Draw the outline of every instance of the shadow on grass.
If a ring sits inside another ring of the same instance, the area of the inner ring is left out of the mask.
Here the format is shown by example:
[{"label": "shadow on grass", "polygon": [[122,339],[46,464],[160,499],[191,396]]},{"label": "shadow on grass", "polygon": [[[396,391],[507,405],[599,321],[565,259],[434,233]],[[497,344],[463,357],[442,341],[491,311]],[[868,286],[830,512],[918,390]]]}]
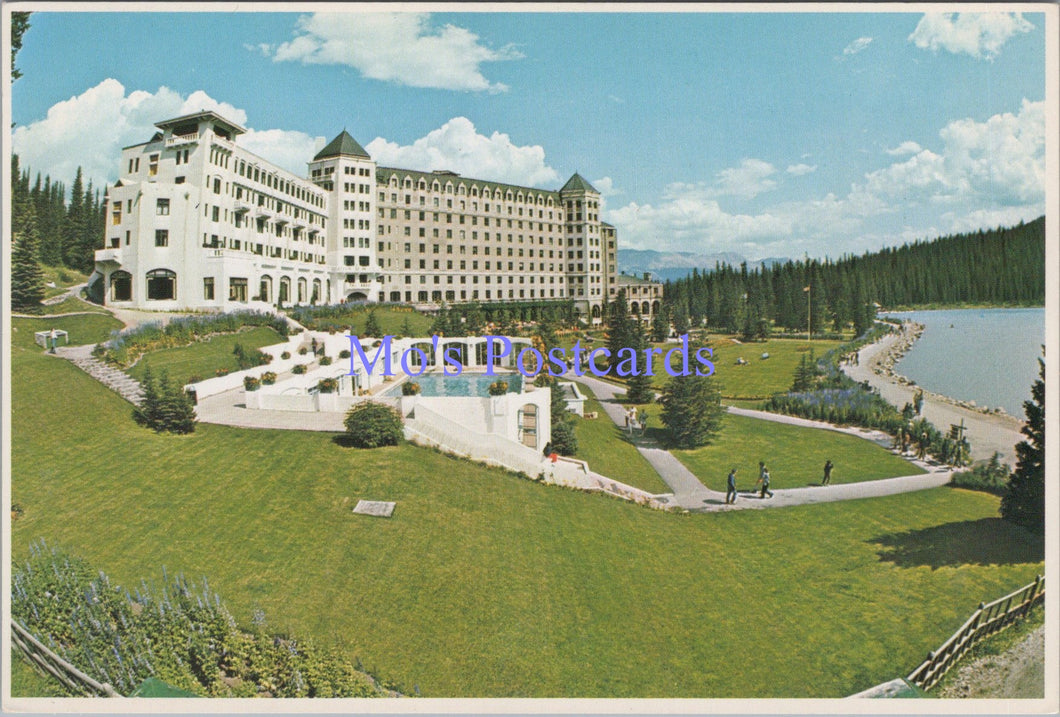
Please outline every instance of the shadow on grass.
[{"label": "shadow on grass", "polygon": [[880,560],[901,567],[929,566],[933,569],[971,564],[982,565],[996,565],[1036,563],[1044,559],[1044,538],[999,518],[984,518],[979,520],[948,523],[923,529],[885,535],[866,541],[881,548],[878,552]]}]

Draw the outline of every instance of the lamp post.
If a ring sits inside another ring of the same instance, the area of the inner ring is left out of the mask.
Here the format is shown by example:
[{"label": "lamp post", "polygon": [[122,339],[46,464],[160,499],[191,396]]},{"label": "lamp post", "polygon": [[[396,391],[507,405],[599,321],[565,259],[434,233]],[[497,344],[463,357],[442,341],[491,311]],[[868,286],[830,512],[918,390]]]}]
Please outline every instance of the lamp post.
[{"label": "lamp post", "polygon": [[807,338],[808,342],[811,342],[811,293],[811,286],[807,285],[804,290],[807,294]]}]

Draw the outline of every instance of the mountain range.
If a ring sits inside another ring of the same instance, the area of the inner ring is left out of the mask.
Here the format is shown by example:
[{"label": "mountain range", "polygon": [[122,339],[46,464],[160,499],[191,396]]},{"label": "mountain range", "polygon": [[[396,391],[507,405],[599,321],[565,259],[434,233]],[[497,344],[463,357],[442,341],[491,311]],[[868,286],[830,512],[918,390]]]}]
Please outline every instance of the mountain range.
[{"label": "mountain range", "polygon": [[617,253],[618,265],[621,272],[630,275],[639,276],[649,271],[655,279],[662,281],[679,279],[689,275],[697,268],[701,271],[713,271],[717,263],[728,264],[737,267],[746,260],[749,270],[760,266],[769,267],[778,263],[782,264],[790,260],[786,258],[768,258],[752,261],[735,252],[725,252],[709,254],[701,254],[693,252],[663,252],[651,250],[619,249]]}]

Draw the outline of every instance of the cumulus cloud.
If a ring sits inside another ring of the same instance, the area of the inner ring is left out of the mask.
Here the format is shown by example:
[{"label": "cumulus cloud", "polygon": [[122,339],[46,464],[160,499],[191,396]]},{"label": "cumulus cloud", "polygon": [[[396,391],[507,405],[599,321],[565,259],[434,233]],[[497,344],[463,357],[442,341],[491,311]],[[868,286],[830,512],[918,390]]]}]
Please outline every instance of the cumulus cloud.
[{"label": "cumulus cloud", "polygon": [[554,188],[560,180],[558,173],[546,164],[544,148],[539,145],[515,145],[508,134],[495,132],[488,136],[478,133],[473,123],[465,117],[456,117],[409,145],[400,145],[378,136],[364,147],[379,165],[426,170],[448,169],[467,176],[523,185]]},{"label": "cumulus cloud", "polygon": [[866,49],[873,40],[873,37],[859,37],[846,46],[843,50],[843,55],[854,55]]},{"label": "cumulus cloud", "polygon": [[[623,246],[666,250],[737,251],[752,259],[766,256],[835,255],[837,240],[842,239],[842,251],[858,253],[916,238],[930,238],[946,231],[959,232],[1031,220],[1044,212],[1044,102],[1023,101],[1018,113],[1000,113],[980,122],[969,118],[950,122],[939,131],[939,147],[925,148],[910,140],[887,152],[896,158],[889,165],[867,173],[846,192],[774,204],[754,213],[738,213],[722,204],[717,182],[669,184],[659,201],[652,204],[631,203],[606,212],[604,217],[618,228]],[[758,169],[745,173],[750,187],[755,179],[772,182],[767,166],[741,164]],[[735,173],[727,169],[717,176],[734,177]]]},{"label": "cumulus cloud", "polygon": [[760,159],[749,158],[743,160],[738,167],[724,169],[717,173],[713,192],[720,196],[732,196],[744,199],[749,199],[775,188],[777,183],[770,178],[778,170],[771,164]]},{"label": "cumulus cloud", "polygon": [[943,146],[938,152],[922,148],[906,160],[866,175],[866,189],[875,195],[905,201],[931,200],[978,201],[1011,206],[1044,202],[1044,166],[1045,124],[1044,103],[1023,100],[1019,114],[1004,113],[992,116],[984,122],[966,119],[950,122],[939,133]]},{"label": "cumulus cloud", "polygon": [[802,176],[816,171],[818,165],[808,165],[803,163],[787,166],[786,172],[795,176]]},{"label": "cumulus cloud", "polygon": [[[52,106],[44,118],[15,128],[12,137],[12,147],[23,165],[66,182],[72,181],[78,165],[82,167],[87,181],[91,179],[96,186],[114,182],[118,177],[120,148],[146,141],[156,132],[154,122],[204,110],[211,110],[240,125],[247,126],[247,116],[244,110],[214,99],[201,90],[184,97],[165,86],[153,93],[139,90],[129,92],[117,79],[107,79],[82,93]],[[238,140],[250,150],[286,169],[304,176],[307,160],[311,155],[313,139],[303,133],[278,130],[251,131]]]},{"label": "cumulus cloud", "polygon": [[973,57],[993,60],[1007,41],[1016,34],[1029,32],[1035,27],[1019,13],[992,12],[988,13],[926,13],[908,39],[920,48],[935,51],[942,49],[954,54],[967,54]]},{"label": "cumulus cloud", "polygon": [[485,63],[522,58],[522,54],[510,46],[494,50],[480,43],[479,37],[467,29],[448,24],[439,29],[431,26],[429,13],[317,13],[299,17],[295,39],[263,50],[277,62],[292,61],[306,64],[344,65],[357,69],[364,77],[413,87],[471,91],[503,92],[509,88],[502,83],[491,83],[482,73],[481,66]]},{"label": "cumulus cloud", "polygon": [[607,197],[623,194],[625,192],[614,187],[612,177],[606,176],[591,182],[592,186],[598,190],[602,197],[606,198]]},{"label": "cumulus cloud", "polygon": [[919,153],[922,149],[920,145],[913,141],[904,141],[898,146],[894,148],[886,150],[887,154],[894,156],[905,156]]}]

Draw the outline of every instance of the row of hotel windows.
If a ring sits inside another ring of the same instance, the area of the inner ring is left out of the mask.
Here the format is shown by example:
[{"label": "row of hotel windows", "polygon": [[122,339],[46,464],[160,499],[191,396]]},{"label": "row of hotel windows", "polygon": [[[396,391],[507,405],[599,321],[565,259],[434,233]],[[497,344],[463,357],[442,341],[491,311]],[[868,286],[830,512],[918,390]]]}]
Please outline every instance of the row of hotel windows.
[{"label": "row of hotel windows", "polygon": [[[532,284],[536,283],[545,284],[564,284],[562,277],[557,281],[557,276],[540,276],[540,277],[520,275],[521,276],[507,276],[507,284]],[[460,275],[445,275],[445,284],[479,284],[480,275],[471,275],[468,282],[468,274]],[[399,282],[399,276],[395,275],[385,276],[384,282],[394,284],[398,283],[413,284],[413,275],[404,274],[400,277],[404,280]],[[420,284],[434,283],[441,284],[442,275],[433,274],[417,274]],[[484,284],[505,284],[504,276],[497,274],[495,282],[491,281],[494,277],[488,274],[482,276]],[[432,282],[427,282],[428,276],[432,277]],[[540,282],[535,282],[535,278],[539,278]]]},{"label": "row of hotel windows", "polygon": [[[537,222],[537,231],[554,233],[562,230],[562,224],[549,222]],[[471,226],[478,226],[479,215],[457,214],[457,223],[461,225],[467,224],[466,220],[469,215]],[[513,221],[516,222],[514,228],[524,229],[524,220],[506,219],[508,229],[513,228]],[[441,223],[441,212],[431,212],[431,221]],[[427,212],[420,210],[417,215],[420,222],[427,221]],[[398,209],[390,208],[389,219],[398,219]],[[403,210],[405,221],[412,221],[412,210]],[[378,214],[379,219],[386,219],[386,208],[379,207]],[[445,223],[453,224],[453,213],[445,213]],[[482,219],[483,226],[491,226],[490,217],[485,215]],[[534,221],[528,221],[526,226],[527,230],[534,230]],[[496,218],[495,226],[502,227],[502,219]]]},{"label": "row of hotel windows", "polygon": [[[529,290],[529,298],[524,289],[515,290],[510,288],[505,297],[504,290],[498,290],[494,293],[491,289],[483,292],[476,290],[459,290],[459,300],[463,301],[472,300],[495,300],[535,298],[564,298],[562,293],[557,297],[555,290],[550,290],[550,294],[546,296],[543,289],[539,297],[534,289]],[[420,290],[415,293],[415,301],[424,303],[431,302],[437,303],[443,300],[450,302],[458,300],[457,290]],[[403,296],[401,291],[389,291],[389,301],[396,303],[403,302],[412,304],[414,291],[405,290]],[[379,302],[386,301],[387,292],[379,292],[378,297]]]},{"label": "row of hotel windows", "polygon": [[[277,173],[263,169],[239,157],[235,164],[235,172],[241,176],[299,200],[323,209],[326,201],[324,195],[311,191],[305,186],[300,186],[299,182],[305,180],[292,180],[283,178]],[[229,150],[211,145],[211,162],[228,169]],[[215,149],[217,151],[215,162]]]},{"label": "row of hotel windows", "polygon": [[[404,203],[406,207],[412,205],[412,194],[404,194]],[[441,209],[439,197],[432,197],[432,208]],[[494,205],[496,214],[503,214],[503,204],[499,202]],[[467,207],[466,201],[460,200],[457,207],[461,211],[466,211]],[[480,204],[474,200],[471,204],[471,212],[478,212]],[[391,193],[391,204],[395,205],[399,203],[397,193]],[[379,202],[384,205],[386,201],[386,192],[379,192]],[[418,206],[426,207],[426,196],[419,196]],[[521,217],[525,215],[523,206],[518,206],[515,215]],[[454,209],[454,204],[452,199],[446,199],[446,209]],[[483,205],[483,213],[490,213],[490,203],[486,202]],[[545,219],[545,214],[543,209],[538,209],[538,219]],[[507,205],[507,215],[513,215],[513,206]],[[547,219],[554,220],[554,212],[549,209]],[[529,208],[526,213],[527,217],[533,218],[533,209]],[[558,222],[563,222],[563,213],[559,212]],[[434,218],[437,222],[437,214]]]},{"label": "row of hotel windows", "polygon": [[[499,188],[492,191],[488,188],[484,188],[481,193],[483,198],[487,199],[491,196],[498,201],[502,201],[552,206],[557,194],[552,192],[547,194],[530,190],[524,195],[522,188],[515,193],[509,188],[505,193]],[[473,183],[469,192],[465,183],[461,182],[455,186],[450,180],[443,186],[436,178],[432,182],[429,192],[434,193],[456,194],[462,196],[469,193],[473,197],[479,197],[479,187]],[[392,173],[387,179],[384,173],[377,173],[377,180],[380,185],[388,185],[392,188],[399,188],[399,182],[396,173]],[[413,189],[413,178],[406,175],[401,185],[405,189]],[[422,177],[415,186],[418,191],[428,191],[427,183]],[[392,194],[393,201],[397,201],[397,194]],[[382,191],[379,198],[383,199]]]}]

